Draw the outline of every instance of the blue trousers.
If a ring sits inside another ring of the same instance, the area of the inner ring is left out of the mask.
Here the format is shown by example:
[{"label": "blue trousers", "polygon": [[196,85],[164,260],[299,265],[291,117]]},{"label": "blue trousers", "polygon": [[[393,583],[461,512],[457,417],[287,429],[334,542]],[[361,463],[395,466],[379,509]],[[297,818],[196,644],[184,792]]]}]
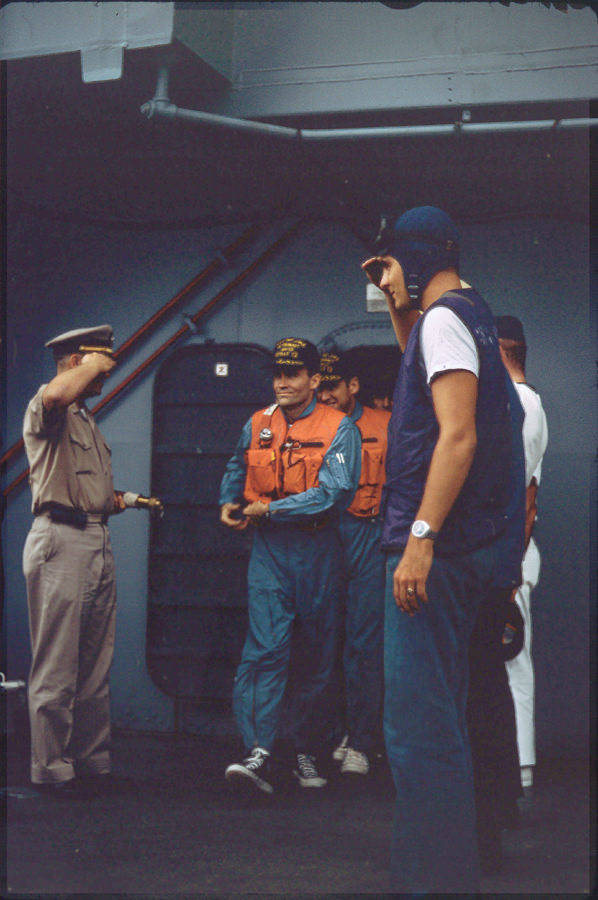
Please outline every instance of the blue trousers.
[{"label": "blue trousers", "polygon": [[293,692],[290,714],[290,737],[297,751],[312,749],[319,722],[324,714],[325,694],[331,675],[334,659],[340,571],[338,539],[332,527],[327,526],[316,532],[303,530],[295,525],[270,525],[256,529],[248,571],[248,601],[249,627],[234,685],[233,707],[238,727],[247,750],[257,745],[271,751],[278,732],[282,701],[287,682],[293,625],[296,618],[301,626],[301,655],[310,662]]},{"label": "blue trousers", "polygon": [[468,682],[468,647],[479,600],[490,584],[498,561],[498,547],[494,545],[451,559],[435,558],[427,581],[428,604],[423,604],[413,617],[399,610],[393,596],[393,574],[401,555],[387,556],[385,627],[385,695],[384,728],[388,757],[396,789],[396,801],[391,860],[392,891],[404,893],[467,893],[477,890],[479,873],[471,756],[466,721]]},{"label": "blue trousers", "polygon": [[339,533],[343,551],[344,611],[343,658],[345,705],[345,725],[341,730],[348,733],[350,747],[370,754],[381,732],[383,689],[383,654],[385,559],[380,550],[381,522],[378,518],[368,519],[358,518],[346,512],[340,516]]}]

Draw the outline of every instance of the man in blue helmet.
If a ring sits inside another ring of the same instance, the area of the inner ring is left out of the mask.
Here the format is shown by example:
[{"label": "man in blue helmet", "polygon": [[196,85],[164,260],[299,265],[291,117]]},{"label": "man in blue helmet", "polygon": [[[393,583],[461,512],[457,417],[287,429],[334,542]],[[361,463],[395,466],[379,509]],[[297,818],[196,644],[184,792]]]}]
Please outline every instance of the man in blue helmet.
[{"label": "man in blue helmet", "polygon": [[492,313],[475,290],[463,287],[458,273],[459,235],[450,217],[438,208],[423,206],[405,212],[383,236],[377,255],[362,264],[369,277],[385,292],[393,324],[403,355],[389,427],[382,544],[387,554],[385,645],[385,740],[397,792],[392,858],[393,891],[466,893],[478,889],[478,874],[472,770],[465,715],[468,678],[468,645],[479,599],[491,589],[500,571],[516,585],[519,578],[517,553],[510,553],[513,535],[506,536],[506,524],[513,519],[512,496],[520,496],[516,456],[524,450],[517,443],[512,414],[514,394],[510,394],[500,356]]}]

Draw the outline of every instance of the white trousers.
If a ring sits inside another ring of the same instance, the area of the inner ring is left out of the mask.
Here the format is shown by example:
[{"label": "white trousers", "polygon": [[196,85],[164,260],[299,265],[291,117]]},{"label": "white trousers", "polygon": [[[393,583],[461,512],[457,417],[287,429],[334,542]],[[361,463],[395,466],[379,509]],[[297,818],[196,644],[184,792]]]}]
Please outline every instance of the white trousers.
[{"label": "white trousers", "polygon": [[524,620],[525,628],[524,645],[517,657],[505,663],[515,708],[518,750],[520,766],[534,766],[536,761],[535,750],[535,727],[534,720],[535,686],[532,652],[531,594],[539,579],[540,565],[540,556],[537,548],[532,538],[525,555],[522,566],[523,583],[516,593],[515,598]]}]

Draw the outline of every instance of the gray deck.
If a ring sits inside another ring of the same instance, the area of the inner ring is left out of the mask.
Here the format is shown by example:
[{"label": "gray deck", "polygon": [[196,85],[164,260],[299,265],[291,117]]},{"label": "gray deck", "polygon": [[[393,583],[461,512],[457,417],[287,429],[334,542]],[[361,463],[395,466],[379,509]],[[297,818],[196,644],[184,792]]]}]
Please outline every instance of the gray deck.
[{"label": "gray deck", "polygon": [[[384,764],[366,779],[353,781],[332,777],[328,788],[320,791],[302,790],[282,777],[282,785],[272,798],[260,797],[250,802],[229,794],[222,777],[225,766],[236,758],[232,739],[193,736],[117,734],[114,743],[114,770],[135,780],[139,793],[85,801],[59,802],[35,795],[29,788],[25,755],[9,747],[7,801],[7,895],[137,894],[157,897],[248,894],[271,895],[384,894],[388,891],[388,848],[392,818],[392,782]],[[538,766],[533,801],[523,812],[521,827],[504,835],[505,861],[501,874],[483,880],[482,893],[575,894],[589,892],[590,840],[589,765],[581,760],[546,760]]]}]

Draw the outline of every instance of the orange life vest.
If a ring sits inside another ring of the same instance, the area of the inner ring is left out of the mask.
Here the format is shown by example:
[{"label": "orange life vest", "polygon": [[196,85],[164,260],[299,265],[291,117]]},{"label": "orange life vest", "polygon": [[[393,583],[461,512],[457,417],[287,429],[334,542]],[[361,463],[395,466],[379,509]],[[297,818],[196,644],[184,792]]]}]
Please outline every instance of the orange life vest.
[{"label": "orange life vest", "polygon": [[385,482],[385,464],[387,445],[387,430],[390,412],[364,406],[362,414],[356,424],[361,434],[362,439],[361,458],[361,471],[358,489],[347,511],[358,517],[370,517],[378,514],[380,507],[382,488]]},{"label": "orange life vest", "polygon": [[279,406],[275,404],[253,414],[251,444],[245,454],[246,470],[244,497],[249,502],[259,501],[267,502],[303,492],[319,484],[318,475],[323,460],[345,414],[317,402],[312,413],[289,424]]}]

